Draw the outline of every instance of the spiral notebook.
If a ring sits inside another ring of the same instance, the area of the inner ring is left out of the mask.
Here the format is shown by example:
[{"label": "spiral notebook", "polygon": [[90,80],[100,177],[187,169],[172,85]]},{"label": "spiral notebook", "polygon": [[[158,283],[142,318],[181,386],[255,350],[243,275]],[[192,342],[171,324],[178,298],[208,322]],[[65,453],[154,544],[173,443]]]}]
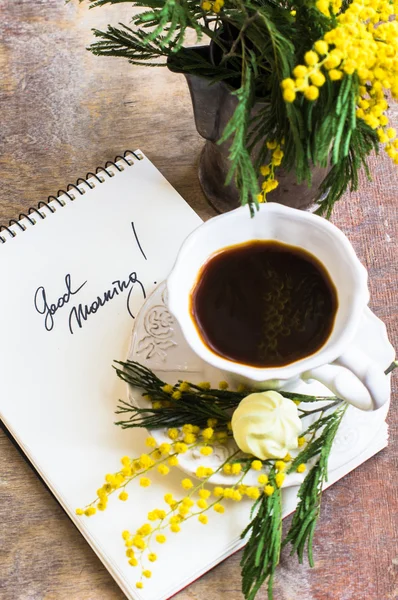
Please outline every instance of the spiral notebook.
[{"label": "spiral notebook", "polygon": [[[161,600],[171,596],[243,545],[240,534],[247,522],[249,506],[244,503],[232,506],[223,517],[210,515],[210,529],[189,521],[179,536],[172,536],[164,547],[159,547],[155,572],[142,591],[135,588],[138,573],[127,562],[121,532],[125,529],[133,530],[145,522],[148,509],[159,507],[166,490],[179,495],[181,475],[178,471],[164,479],[154,476],[153,485],[147,489],[132,485],[129,501],[110,501],[107,511],[89,519],[76,516],[75,509],[91,501],[105,474],[118,470],[121,456],[142,454],[145,432],[120,429],[113,424],[118,398],[126,398],[126,390],[112,369],[113,360],[126,358],[135,317],[141,305],[158,283],[164,280],[171,268],[183,239],[202,222],[141,151],[124,154],[29,211],[0,230],[0,327],[2,343],[0,353],[0,418],[49,488],[128,597],[135,600]],[[385,426],[366,450],[332,473],[329,484],[338,479],[386,445],[387,436]],[[288,489],[284,499],[284,511],[287,515],[295,506],[295,489]]]}]

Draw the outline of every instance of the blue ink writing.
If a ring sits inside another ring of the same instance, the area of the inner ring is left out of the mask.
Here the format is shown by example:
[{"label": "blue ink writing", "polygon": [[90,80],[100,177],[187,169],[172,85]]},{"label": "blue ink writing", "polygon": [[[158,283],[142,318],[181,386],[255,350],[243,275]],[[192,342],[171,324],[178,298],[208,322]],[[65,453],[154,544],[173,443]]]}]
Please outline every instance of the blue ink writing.
[{"label": "blue ink writing", "polygon": [[43,286],[39,286],[36,291],[34,297],[34,305],[37,312],[45,316],[44,324],[47,331],[51,331],[54,326],[54,316],[57,311],[70,301],[71,297],[77,294],[87,282],[87,280],[77,288],[73,290],[71,279],[71,275],[67,274],[65,277],[66,292],[58,298],[58,300],[54,303],[49,303],[45,289]]},{"label": "blue ink writing", "polygon": [[[131,272],[126,279],[119,279],[111,282],[112,287],[101,294],[90,304],[79,304],[71,309],[69,315],[69,330],[72,335],[76,326],[81,328],[90,315],[94,314],[102,307],[116,296],[127,291],[127,310],[131,317],[135,318],[133,311],[133,291],[138,289],[137,293],[145,299],[146,293],[143,284],[138,278],[136,272]],[[39,286],[34,295],[34,305],[37,312],[42,315],[45,315],[44,323],[46,331],[51,331],[54,327],[55,322],[54,317],[57,311],[70,302],[72,296],[76,295],[86,284],[87,280],[76,288],[73,287],[70,274],[65,275],[66,292],[58,298],[56,302],[50,303],[47,297],[47,293],[44,286]],[[137,234],[134,222],[130,222],[136,243],[144,259],[148,260],[141,245]]]},{"label": "blue ink writing", "polygon": [[112,288],[104,292],[100,295],[90,304],[80,304],[72,308],[69,315],[69,330],[72,335],[74,332],[74,326],[83,327],[84,322],[86,322],[90,315],[94,314],[102,307],[116,296],[128,290],[126,304],[127,302],[127,310],[131,317],[135,318],[131,304],[132,304],[132,295],[134,289],[138,289],[145,300],[146,294],[143,284],[137,277],[136,272],[131,272],[126,280],[116,280],[112,282]]},{"label": "blue ink writing", "polygon": [[131,222],[132,229],[138,246],[138,247],[146,261],[147,259],[147,258],[140,243],[138,236],[136,231],[134,222]]}]

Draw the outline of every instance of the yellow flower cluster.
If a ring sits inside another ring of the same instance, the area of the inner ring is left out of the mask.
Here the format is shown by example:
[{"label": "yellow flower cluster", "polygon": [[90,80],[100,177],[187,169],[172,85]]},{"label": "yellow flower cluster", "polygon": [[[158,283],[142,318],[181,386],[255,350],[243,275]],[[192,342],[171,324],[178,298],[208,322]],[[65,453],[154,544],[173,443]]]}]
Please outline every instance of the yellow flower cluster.
[{"label": "yellow flower cluster", "polygon": [[263,474],[259,475],[257,480],[260,485],[264,485],[268,483],[268,476],[266,474]]},{"label": "yellow flower cluster", "polygon": [[261,203],[266,202],[266,198],[267,194],[277,188],[279,184],[275,178],[274,169],[281,164],[284,154],[279,144],[275,140],[266,142],[267,147],[271,152],[271,160],[269,164],[261,166],[260,171],[261,175],[265,178],[262,184],[262,191],[257,197],[258,202]]},{"label": "yellow flower cluster", "polygon": [[[144,454],[135,459],[125,456],[121,459],[122,469],[114,474],[106,474],[105,482],[97,491],[97,498],[84,509],[78,508],[75,514],[89,516],[94,515],[98,510],[102,511],[106,509],[110,495],[119,490],[118,498],[122,501],[127,501],[129,496],[125,489],[128,484],[134,479],[139,478],[139,485],[144,488],[151,486],[151,479],[147,476],[148,472],[156,468],[157,472],[164,476],[170,472],[170,467],[179,466],[178,455],[185,454],[188,450],[200,446],[200,452],[204,457],[213,454],[213,444],[228,441],[228,431],[214,431],[217,424],[217,419],[209,419],[206,428],[201,430],[198,426],[187,424],[180,429],[174,428],[169,429],[168,433],[171,443],[164,442],[157,447],[155,439],[151,436],[146,439],[146,445],[153,450],[148,454]],[[216,471],[222,471],[225,475],[240,476],[238,492],[228,496],[228,490],[236,488],[225,488],[227,493],[218,493],[219,497],[229,498],[233,500],[239,500],[245,495],[252,499],[259,496],[258,488],[248,488],[241,483],[247,472],[251,469],[258,472],[263,469],[262,461],[255,459],[246,465],[231,457]],[[286,463],[293,459],[288,453],[283,460],[278,460],[274,462],[275,474],[274,481],[277,487],[282,487],[285,477]],[[200,486],[210,479],[215,472],[211,467],[202,466],[196,468],[195,476],[201,480]],[[264,473],[260,473],[258,477],[258,486],[265,486],[264,492],[270,495],[269,477]],[[187,491],[196,489],[191,479],[185,477],[180,484]],[[298,446],[302,447],[306,442],[305,437],[298,437]],[[160,517],[158,513],[152,513],[147,517],[151,520]],[[301,473],[305,471],[305,465],[301,463],[296,471]],[[170,500],[169,504],[174,510],[172,495],[166,495]],[[214,488],[218,491],[223,488]]]},{"label": "yellow flower cluster", "polygon": [[224,465],[223,470],[224,474],[231,475],[238,475],[241,473],[242,467],[241,463],[237,462],[233,463],[228,463]]},{"label": "yellow flower cluster", "polygon": [[[134,532],[124,531],[122,535],[126,549],[126,554],[130,565],[134,567],[141,565],[141,580],[136,583],[139,588],[143,588],[143,578],[151,577],[151,572],[143,565],[146,558],[151,564],[157,560],[157,555],[152,548],[153,543],[163,544],[168,540],[164,532],[179,533],[184,522],[195,517],[199,523],[205,525],[210,521],[206,513],[211,509],[221,515],[225,510],[224,501],[229,500],[240,502],[244,496],[252,500],[257,500],[262,492],[256,487],[243,485],[242,481],[249,469],[245,469],[241,474],[240,480],[230,487],[214,487],[213,492],[205,487],[205,482],[201,481],[195,485],[191,479],[185,477],[181,482],[181,486],[186,491],[186,495],[178,501],[171,493],[165,493],[164,500],[168,509],[155,509],[147,513],[148,522],[144,524]],[[213,472],[210,468],[206,478],[211,479]],[[221,464],[219,471],[225,466]]]},{"label": "yellow flower cluster", "polygon": [[173,405],[173,401],[177,401],[181,399],[184,392],[188,392],[192,389],[189,383],[184,381],[179,381],[177,385],[173,386],[169,384],[166,384],[162,386],[161,390],[165,395],[170,396],[170,400],[167,398],[160,398],[154,399],[148,394],[144,394],[144,398],[145,397],[152,402],[152,406],[156,409],[169,407]]},{"label": "yellow flower cluster", "polygon": [[[160,388],[164,395],[157,396],[154,398],[149,394],[142,395],[148,400],[152,402],[152,407],[156,409],[172,407],[175,401],[179,401],[182,398],[184,393],[193,391],[189,382],[185,381],[178,381],[177,385],[165,384]],[[197,387],[201,388],[204,391],[208,390],[212,387],[209,381],[199,382],[195,388],[194,393],[197,393]],[[229,384],[225,380],[219,382],[219,390],[228,390]]]},{"label": "yellow flower cluster", "polygon": [[334,15],[338,14],[342,6],[342,0],[317,0],[315,4],[317,9],[323,14],[328,17],[331,17],[331,11]]},{"label": "yellow flower cluster", "polygon": [[216,1],[203,0],[201,4],[201,8],[206,12],[210,12],[219,13],[224,5],[224,0],[214,0]]},{"label": "yellow flower cluster", "polygon": [[[396,19],[398,12],[398,0],[355,0],[345,11],[336,17],[337,26],[325,34],[322,40],[318,40],[312,49],[305,54],[305,65],[298,65],[293,71],[294,79],[289,78],[282,81],[283,95],[286,102],[293,102],[300,91],[309,100],[316,100],[319,95],[319,89],[326,82],[325,74],[333,81],[341,80],[347,76],[357,75],[359,82],[356,117],[364,120],[372,129],[377,130],[380,143],[385,144],[386,153],[398,164],[398,142],[395,129],[386,127],[389,122],[385,112],[389,106],[385,94],[390,93],[394,98],[398,98],[398,23]],[[315,5],[325,16],[330,16],[330,11],[337,14],[341,7],[341,1],[331,3],[327,0],[318,0]]]},{"label": "yellow flower cluster", "polygon": [[260,471],[261,470],[263,465],[261,461],[257,459],[253,461],[252,460],[251,467],[252,469],[258,471]]},{"label": "yellow flower cluster", "polygon": [[[84,509],[77,509],[76,514],[80,515],[91,516],[95,514],[97,509],[102,511],[106,509],[109,497],[118,490],[120,490],[118,497],[120,501],[126,501],[129,497],[125,489],[128,484],[134,479],[139,478],[139,483],[141,487],[149,487],[151,484],[151,479],[145,474],[156,467],[157,472],[164,476],[170,472],[170,467],[178,466],[178,454],[183,454],[189,449],[186,443],[178,441],[172,444],[168,443],[163,443],[157,446],[155,439],[149,436],[146,440],[146,444],[149,448],[153,448],[149,454],[142,454],[139,458],[135,459],[125,456],[121,459],[122,469],[114,474],[107,474],[103,485],[97,491],[97,496],[95,500]],[[180,435],[177,429],[178,436]]]},{"label": "yellow flower cluster", "polygon": [[209,467],[200,466],[196,469],[195,476],[201,479],[203,478],[207,478],[211,477],[214,473],[213,469]]},{"label": "yellow flower cluster", "polygon": [[[217,419],[209,418],[204,429],[192,424],[186,424],[180,428],[170,428],[167,433],[171,443],[164,442],[158,446],[156,440],[151,436],[147,437],[145,443],[150,450],[148,454],[144,453],[137,459],[126,456],[121,459],[122,469],[115,473],[106,475],[104,484],[97,491],[97,498],[84,509],[79,508],[75,511],[79,515],[92,516],[99,510],[103,511],[107,507],[109,496],[118,490],[120,491],[118,498],[122,501],[128,500],[128,494],[125,490],[126,486],[134,479],[139,478],[139,485],[145,488],[151,486],[151,479],[147,476],[147,472],[156,468],[157,472],[164,476],[170,472],[170,467],[175,467],[179,464],[178,455],[184,454],[190,449],[198,447],[201,454],[205,457],[210,456],[213,452],[213,443],[226,443],[231,435],[230,428],[225,429],[219,428]],[[197,478],[208,479],[213,473],[213,469],[201,465],[196,472]],[[167,384],[162,387],[164,392],[171,395],[175,394],[176,387]],[[188,391],[189,384],[185,382],[179,382],[179,388]],[[194,485],[187,478],[183,483],[186,490]],[[206,390],[210,387],[209,382],[202,382],[201,387]],[[228,385],[225,381],[220,383],[220,389],[227,389]],[[234,474],[240,473],[240,467],[234,466]]]},{"label": "yellow flower cluster", "polygon": [[[288,78],[282,82],[283,96],[284,100],[289,103],[295,100],[297,92],[302,92],[307,99],[312,101],[317,99],[319,95],[319,88],[323,86],[326,80],[325,76],[320,67],[328,68],[327,65],[330,65],[329,77],[333,80],[341,79],[343,75],[331,66],[335,64],[337,56],[334,51],[328,52],[329,46],[325,41],[320,40],[315,43],[314,47],[317,51],[313,50],[307,51],[304,57],[306,65],[297,65],[293,71],[293,75],[296,79]],[[320,55],[326,56],[321,60]],[[337,62],[336,66],[342,61]]]},{"label": "yellow flower cluster", "polygon": [[187,424],[180,429],[172,428],[168,430],[168,437],[172,440],[177,442],[173,447],[180,453],[186,452],[189,446],[200,445],[200,451],[203,456],[210,456],[213,452],[212,443],[226,444],[230,436],[230,432],[228,428],[226,429],[218,428],[216,431],[217,424],[217,420],[213,418],[207,419],[207,427],[201,430],[198,426]]},{"label": "yellow flower cluster", "polygon": [[[228,501],[239,502],[246,498],[251,501],[255,501],[262,495],[271,496],[283,485],[287,463],[293,460],[288,453],[283,460],[272,461],[269,475],[261,471],[270,464],[257,459],[238,458],[240,451],[238,450],[215,470],[205,466],[198,466],[195,475],[200,481],[194,481],[188,477],[181,479],[182,498],[178,499],[171,492],[164,495],[165,508],[156,508],[147,513],[147,521],[134,531],[123,531],[122,535],[129,564],[133,567],[140,565],[141,579],[135,583],[138,589],[143,589],[145,579],[150,578],[152,574],[148,566],[156,562],[158,557],[153,544],[165,544],[169,533],[178,534],[184,521],[194,518],[203,525],[209,524],[209,510],[219,514],[224,513]],[[93,516],[98,510],[105,510],[110,495],[119,489],[119,500],[126,501],[129,497],[124,487],[137,477],[141,486],[145,488],[152,484],[148,476],[148,471],[156,471],[163,475],[168,475],[170,467],[178,465],[178,456],[193,448],[199,448],[201,455],[208,456],[214,451],[212,445],[228,438],[229,430],[219,429],[218,419],[209,419],[203,429],[191,424],[186,424],[180,428],[169,428],[168,437],[170,441],[158,444],[152,436],[147,437],[146,444],[149,451],[134,459],[126,456],[121,459],[122,469],[115,473],[106,475],[104,484],[97,492],[97,499],[84,509],[76,509],[77,515]],[[233,484],[225,487],[215,486],[212,491],[206,487],[214,474],[221,472],[235,477]],[[244,478],[250,470],[257,472],[257,485],[244,485]],[[297,472],[303,473],[306,467],[301,463],[297,468]],[[169,394],[175,393],[175,388],[174,388],[163,390]]]}]

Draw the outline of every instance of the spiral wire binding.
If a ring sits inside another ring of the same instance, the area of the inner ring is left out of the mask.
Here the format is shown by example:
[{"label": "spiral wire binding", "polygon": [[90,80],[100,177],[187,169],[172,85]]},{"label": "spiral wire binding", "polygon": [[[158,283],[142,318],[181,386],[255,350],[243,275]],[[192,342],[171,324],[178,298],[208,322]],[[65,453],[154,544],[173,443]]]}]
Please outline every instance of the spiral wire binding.
[{"label": "spiral wire binding", "polygon": [[[9,238],[14,238],[18,234],[9,227],[16,226],[23,232],[28,228],[20,220],[25,219],[33,226],[37,222],[32,216],[32,212],[43,220],[50,214],[56,212],[56,209],[49,202],[56,201],[60,207],[64,207],[67,202],[58,196],[62,195],[67,196],[71,202],[77,198],[73,193],[73,189],[81,196],[85,194],[87,190],[79,188],[79,185],[87,185],[88,189],[94,189],[96,184],[92,181],[89,181],[90,178],[101,184],[105,182],[105,178],[100,176],[103,172],[110,178],[114,176],[114,172],[108,169],[108,167],[114,167],[119,172],[123,171],[126,167],[116,163],[123,161],[127,166],[131,166],[135,163],[128,161],[128,156],[132,155],[138,160],[142,160],[143,156],[130,150],[126,150],[123,155],[117,155],[113,161],[107,161],[104,167],[97,167],[95,173],[91,172],[86,173],[86,178],[79,177],[75,184],[71,183],[67,185],[66,190],[58,190],[57,195],[52,195],[48,196],[47,201],[40,201],[37,207],[30,207],[27,213],[21,213],[18,219],[10,219],[8,225],[0,224],[0,232],[4,230],[8,233]],[[0,235],[0,241],[3,245],[7,241],[6,237]],[[42,212],[41,208],[47,209],[49,213]]]}]

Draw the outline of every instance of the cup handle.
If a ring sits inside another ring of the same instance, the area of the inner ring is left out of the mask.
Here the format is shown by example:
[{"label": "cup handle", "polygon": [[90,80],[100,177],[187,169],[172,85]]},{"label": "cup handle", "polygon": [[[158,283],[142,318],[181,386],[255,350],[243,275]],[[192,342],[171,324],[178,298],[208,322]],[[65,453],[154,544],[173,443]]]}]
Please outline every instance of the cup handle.
[{"label": "cup handle", "polygon": [[379,409],[388,401],[390,394],[389,378],[385,375],[382,369],[356,346],[351,346],[347,351],[332,363],[306,371],[302,376],[303,380],[315,379],[324,385],[337,396],[360,409],[370,411]]}]

